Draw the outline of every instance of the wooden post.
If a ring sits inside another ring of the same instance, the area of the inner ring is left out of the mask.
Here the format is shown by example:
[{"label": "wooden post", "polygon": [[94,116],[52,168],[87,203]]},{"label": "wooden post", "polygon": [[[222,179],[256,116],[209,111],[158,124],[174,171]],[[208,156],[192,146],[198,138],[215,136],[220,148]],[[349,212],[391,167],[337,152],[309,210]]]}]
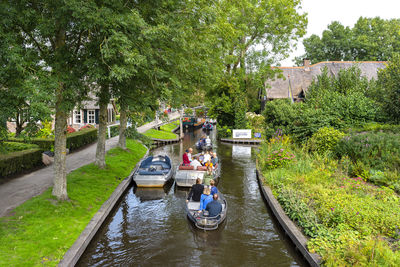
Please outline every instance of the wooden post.
[{"label": "wooden post", "polygon": [[180,113],[180,139],[183,139],[184,134],[183,133],[183,122],[182,124],[183,116],[183,108],[181,108]]}]

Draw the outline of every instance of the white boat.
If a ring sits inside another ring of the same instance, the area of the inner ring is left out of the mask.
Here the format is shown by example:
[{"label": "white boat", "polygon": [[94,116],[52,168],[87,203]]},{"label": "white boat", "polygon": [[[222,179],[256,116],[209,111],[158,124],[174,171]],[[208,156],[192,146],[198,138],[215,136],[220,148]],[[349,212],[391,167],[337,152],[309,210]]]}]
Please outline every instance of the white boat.
[{"label": "white boat", "polygon": [[154,156],[150,156],[143,160],[137,170],[133,175],[133,181],[136,183],[137,187],[163,187],[166,182],[171,179],[174,169],[172,165],[171,161],[169,157],[165,155],[158,155]]},{"label": "white boat", "polygon": [[204,210],[199,212],[200,202],[190,201],[186,203],[186,210],[188,218],[194,223],[197,228],[204,230],[213,230],[217,229],[220,224],[226,219],[227,211],[227,201],[219,191],[218,194],[218,200],[222,206],[222,211],[218,216],[212,217],[206,215]]},{"label": "white boat", "polygon": [[[206,167],[204,166],[199,166],[195,170],[193,166],[189,166],[179,165],[176,169],[175,175],[175,179],[177,186],[182,187],[190,187],[194,184],[196,183],[196,179],[199,178],[201,179],[201,183],[203,183],[203,178],[206,173]],[[218,162],[213,170],[213,178],[216,183],[220,175],[220,165]]]}]

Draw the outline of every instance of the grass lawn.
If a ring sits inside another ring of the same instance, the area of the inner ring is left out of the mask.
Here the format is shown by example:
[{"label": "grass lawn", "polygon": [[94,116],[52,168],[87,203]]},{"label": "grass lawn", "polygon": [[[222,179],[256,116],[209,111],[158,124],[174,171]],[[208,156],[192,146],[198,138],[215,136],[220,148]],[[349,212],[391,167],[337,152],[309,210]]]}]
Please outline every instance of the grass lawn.
[{"label": "grass lawn", "polygon": [[62,258],[65,253],[74,242],[100,207],[109,197],[121,181],[128,176],[138,161],[142,158],[146,151],[145,147],[137,141],[127,139],[128,152],[117,147],[108,151],[106,158],[107,167],[103,170],[98,169],[93,163],[80,168],[68,174],[68,192],[70,201],[58,202],[51,194],[52,187],[41,195],[35,197],[16,208],[13,216],[0,218],[0,266],[55,266]]},{"label": "grass lawn", "polygon": [[151,138],[161,139],[165,139],[167,140],[172,139],[176,139],[178,136],[174,133],[172,133],[172,130],[176,128],[179,124],[179,121],[177,121],[161,126],[160,129],[162,130],[159,130],[151,129],[145,132],[144,135]]},{"label": "grass lawn", "polygon": [[162,126],[159,128],[163,131],[172,132],[172,130],[173,130],[177,127],[179,126],[179,120],[172,122],[168,124]]}]

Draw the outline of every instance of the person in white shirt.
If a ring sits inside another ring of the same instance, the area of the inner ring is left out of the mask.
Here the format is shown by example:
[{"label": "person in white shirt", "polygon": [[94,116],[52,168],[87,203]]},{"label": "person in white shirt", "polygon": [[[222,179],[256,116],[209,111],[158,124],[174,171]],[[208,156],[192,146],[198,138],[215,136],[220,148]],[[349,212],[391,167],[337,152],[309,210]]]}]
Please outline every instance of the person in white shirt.
[{"label": "person in white shirt", "polygon": [[211,145],[211,140],[208,135],[206,139],[205,142],[206,140],[206,145]]},{"label": "person in white shirt", "polygon": [[202,166],[200,162],[197,160],[197,156],[193,156],[193,159],[191,163],[190,162],[190,166],[193,166],[195,170],[196,169],[197,169],[198,166]]},{"label": "person in white shirt", "polygon": [[189,161],[191,162],[192,160],[192,155],[193,149],[191,148],[188,149],[189,152],[187,153]]},{"label": "person in white shirt", "polygon": [[207,150],[204,155],[204,159],[203,162],[205,163],[209,161],[210,159],[211,161],[211,156]]}]

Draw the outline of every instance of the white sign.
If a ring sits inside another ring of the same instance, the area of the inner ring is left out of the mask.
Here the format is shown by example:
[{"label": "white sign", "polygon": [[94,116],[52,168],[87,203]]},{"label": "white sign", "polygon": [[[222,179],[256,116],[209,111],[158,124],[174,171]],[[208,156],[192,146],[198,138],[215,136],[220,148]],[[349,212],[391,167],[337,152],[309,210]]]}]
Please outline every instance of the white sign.
[{"label": "white sign", "polygon": [[250,138],[252,137],[251,133],[251,129],[247,130],[248,129],[241,129],[239,130],[233,130],[233,138]]}]

